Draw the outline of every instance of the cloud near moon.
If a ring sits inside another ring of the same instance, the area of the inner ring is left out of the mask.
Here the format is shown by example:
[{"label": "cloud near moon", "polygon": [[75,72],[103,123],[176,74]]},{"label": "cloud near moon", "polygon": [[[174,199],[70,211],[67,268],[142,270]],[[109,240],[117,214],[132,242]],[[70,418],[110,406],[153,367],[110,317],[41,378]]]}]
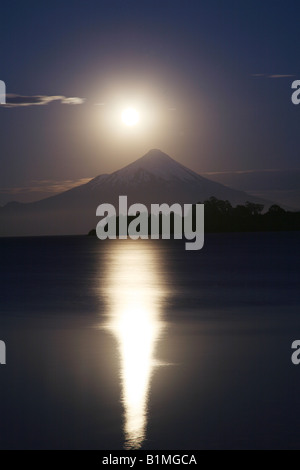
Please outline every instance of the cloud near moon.
[{"label": "cloud near moon", "polygon": [[55,96],[40,95],[26,96],[15,94],[7,94],[6,98],[7,100],[6,104],[2,105],[2,107],[9,108],[19,107],[34,106],[42,106],[47,105],[52,102],[57,101],[62,104],[73,105],[80,105],[84,103],[85,99],[77,97],[67,97],[59,95]]}]

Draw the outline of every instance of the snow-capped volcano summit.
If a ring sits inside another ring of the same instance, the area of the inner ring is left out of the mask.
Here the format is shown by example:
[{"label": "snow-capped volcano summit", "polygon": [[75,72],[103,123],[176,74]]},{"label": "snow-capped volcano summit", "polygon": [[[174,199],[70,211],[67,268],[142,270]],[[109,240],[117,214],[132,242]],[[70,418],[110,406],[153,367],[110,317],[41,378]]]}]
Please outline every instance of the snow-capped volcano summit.
[{"label": "snow-capped volcano summit", "polygon": [[174,180],[180,181],[194,181],[199,180],[200,176],[196,173],[177,162],[165,153],[158,149],[153,149],[141,158],[121,169],[109,175],[101,175],[93,180],[91,183],[94,188],[105,181],[113,185],[119,183],[136,184],[149,181],[154,178],[167,182]]},{"label": "snow-capped volcano summit", "polygon": [[127,195],[130,203],[140,202],[149,206],[153,203],[173,203],[177,202],[182,204],[199,202],[214,196],[220,199],[229,199],[233,204],[244,203],[252,197],[240,191],[233,190],[222,185],[211,181],[203,177],[175,160],[165,153],[158,149],[153,149],[139,159],[112,174],[99,176],[86,185],[95,194],[99,194],[102,200],[104,193],[108,202],[116,199],[121,195]]},{"label": "snow-capped volcano summit", "polygon": [[176,179],[185,181],[198,179],[199,175],[185,167],[158,149],[151,150],[145,155],[143,157],[113,174],[117,177],[133,179],[137,172],[144,172],[150,174],[155,177],[160,178],[163,180],[168,181]]},{"label": "snow-capped volcano summit", "polygon": [[149,209],[151,204],[168,203],[191,204],[203,201],[213,196],[219,199],[228,200],[234,205],[248,201],[261,202],[243,192],[231,189],[220,184],[209,180],[182,165],[160,150],[153,149],[141,158],[121,169],[111,174],[102,174],[84,185],[72,189],[59,195],[29,204],[9,204],[0,210],[0,236],[39,235],[62,235],[86,233],[97,224],[96,210],[99,205],[105,203],[113,204],[117,209],[120,196],[128,196],[128,204],[140,203],[145,204]]}]

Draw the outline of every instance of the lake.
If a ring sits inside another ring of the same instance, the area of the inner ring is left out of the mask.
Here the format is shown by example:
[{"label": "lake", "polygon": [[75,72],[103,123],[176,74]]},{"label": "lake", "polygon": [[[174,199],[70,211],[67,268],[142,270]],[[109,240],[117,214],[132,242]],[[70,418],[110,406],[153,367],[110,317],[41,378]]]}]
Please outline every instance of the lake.
[{"label": "lake", "polygon": [[299,232],[290,233],[207,234],[204,249],[198,252],[186,252],[182,241],[100,241],[96,238],[71,237],[0,239],[1,285],[0,310],[0,339],[6,343],[8,365],[0,366],[0,449],[147,449],[156,450],[241,449],[300,449],[300,368],[291,363],[291,343],[300,338],[300,269]]}]

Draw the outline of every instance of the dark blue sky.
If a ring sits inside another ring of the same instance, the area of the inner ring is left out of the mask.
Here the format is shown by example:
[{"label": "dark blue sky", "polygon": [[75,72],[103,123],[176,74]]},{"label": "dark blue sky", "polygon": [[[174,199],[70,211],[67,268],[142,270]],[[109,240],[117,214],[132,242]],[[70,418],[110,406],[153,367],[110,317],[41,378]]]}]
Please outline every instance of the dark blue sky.
[{"label": "dark blue sky", "polygon": [[[114,170],[141,156],[153,147],[160,148],[198,172],[299,168],[299,136],[300,108],[291,104],[291,83],[300,78],[299,1],[289,0],[233,1],[169,0],[151,1],[102,0],[70,1],[11,1],[1,5],[0,79],[6,81],[7,93],[25,96],[14,98],[14,107],[0,109],[1,140],[0,145],[1,162],[0,189],[41,187],[61,182],[67,185],[79,179]],[[141,128],[128,136],[116,117],[117,108],[132,102],[142,105]],[[43,103],[50,97],[85,98],[84,104],[73,105],[61,104],[62,99],[38,106],[16,106],[17,102],[31,104],[37,94]],[[290,77],[270,78],[275,75],[291,75]]]}]

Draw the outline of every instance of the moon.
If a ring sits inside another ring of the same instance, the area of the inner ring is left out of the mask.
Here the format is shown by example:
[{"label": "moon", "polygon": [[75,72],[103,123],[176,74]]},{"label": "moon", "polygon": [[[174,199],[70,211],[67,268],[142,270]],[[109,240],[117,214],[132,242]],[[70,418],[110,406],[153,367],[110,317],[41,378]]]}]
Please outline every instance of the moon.
[{"label": "moon", "polygon": [[122,113],[122,121],[126,126],[131,127],[132,127],[138,124],[140,120],[140,116],[138,111],[134,108],[126,108]]}]

